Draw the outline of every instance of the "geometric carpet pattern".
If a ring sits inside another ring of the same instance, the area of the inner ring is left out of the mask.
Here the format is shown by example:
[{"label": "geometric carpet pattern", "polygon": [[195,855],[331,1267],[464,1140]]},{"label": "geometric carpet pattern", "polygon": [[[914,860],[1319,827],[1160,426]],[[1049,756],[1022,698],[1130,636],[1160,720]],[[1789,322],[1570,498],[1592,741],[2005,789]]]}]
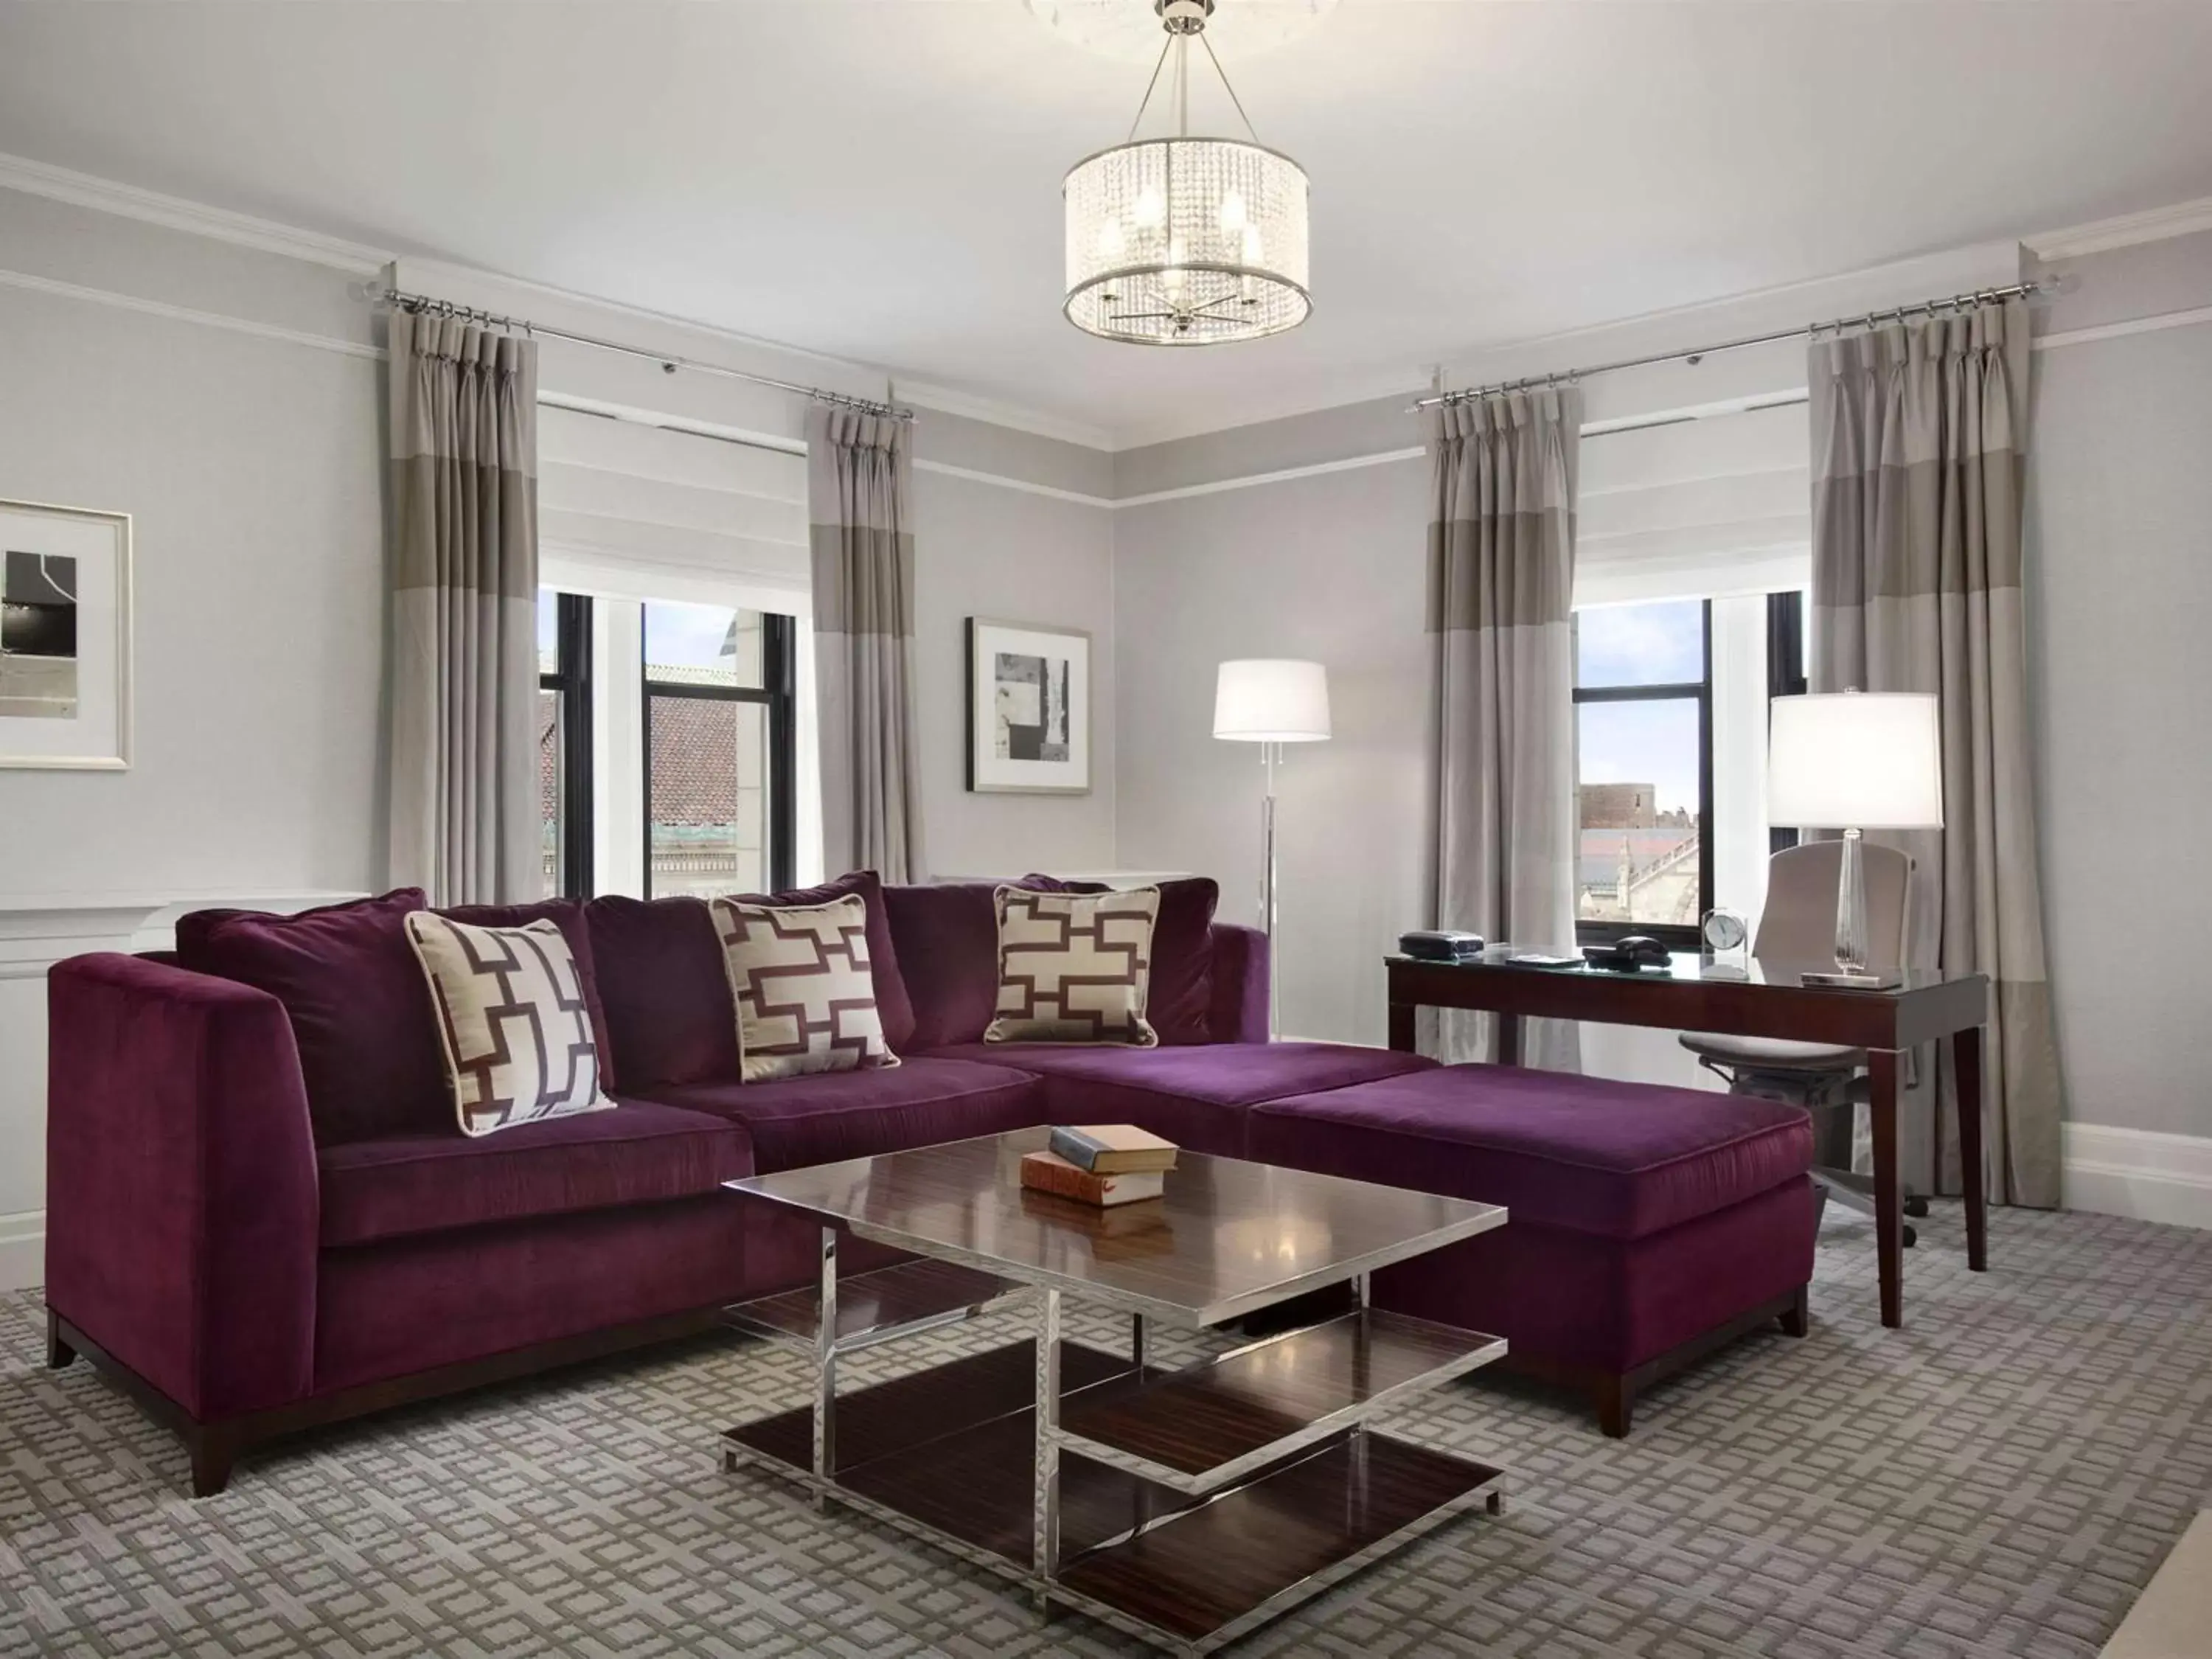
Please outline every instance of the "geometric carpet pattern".
[{"label": "geometric carpet pattern", "polygon": [[[1389,1419],[1394,1431],[1501,1464],[1510,1472],[1504,1514],[1468,1516],[1248,1638],[1234,1653],[1372,1659],[1728,1659],[1753,1655],[1808,1659],[2081,1659],[2094,1655],[2212,1490],[2212,1234],[2088,1215],[1996,1212],[1988,1274],[1966,1272],[1958,1206],[1940,1204],[1907,1259],[1906,1328],[1880,1328],[1867,1224],[1830,1212],[1806,1340],[1755,1336],[1647,1395],[1629,1441],[1603,1440],[1588,1413],[1551,1395],[1479,1379],[1449,1387]],[[191,1502],[181,1450],[84,1365],[44,1370],[39,1296],[0,1295],[0,1655],[202,1656],[208,1659],[717,1656],[1108,1656],[1150,1650],[1077,1614],[1041,1626],[1021,1595],[943,1553],[757,1473],[724,1474],[715,1438],[726,1425],[805,1400],[805,1368],[789,1350],[716,1336],[325,1431],[251,1456],[223,1496]],[[1024,1334],[1012,1315],[866,1352],[849,1368],[856,1382]],[[1110,1345],[1122,1331],[1075,1316],[1073,1334]]]}]

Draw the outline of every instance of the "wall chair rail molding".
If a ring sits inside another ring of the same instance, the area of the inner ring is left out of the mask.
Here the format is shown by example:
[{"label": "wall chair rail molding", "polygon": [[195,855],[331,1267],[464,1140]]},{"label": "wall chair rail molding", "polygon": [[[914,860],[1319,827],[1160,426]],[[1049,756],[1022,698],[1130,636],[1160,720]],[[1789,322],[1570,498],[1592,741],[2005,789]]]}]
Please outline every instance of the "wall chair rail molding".
[{"label": "wall chair rail molding", "polygon": [[2066,1208],[2203,1229],[2212,1229],[2212,1138],[2069,1121],[2063,1127],[2063,1203]]}]

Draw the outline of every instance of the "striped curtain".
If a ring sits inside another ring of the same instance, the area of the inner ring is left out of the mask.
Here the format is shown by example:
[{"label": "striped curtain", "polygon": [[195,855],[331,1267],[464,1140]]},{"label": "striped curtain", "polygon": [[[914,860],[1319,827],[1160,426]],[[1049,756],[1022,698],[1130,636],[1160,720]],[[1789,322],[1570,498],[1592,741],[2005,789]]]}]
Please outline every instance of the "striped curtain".
[{"label": "striped curtain", "polygon": [[[1809,350],[1814,493],[1812,689],[1936,693],[1941,706],[1945,828],[1883,836],[1917,859],[1913,933],[1923,963],[1990,976],[1994,988],[1982,1066],[1992,1196],[1999,1201],[2051,1208],[2060,1202],[2061,1085],[2045,956],[2022,614],[2022,487],[2027,439],[2029,334],[2025,305],[2019,301],[1817,343]],[[1955,1086],[1948,1043],[1937,1063],[1938,1190],[1960,1191]]]},{"label": "striped curtain", "polygon": [[[1435,924],[1530,948],[1571,951],[1576,940],[1571,604],[1581,392],[1549,388],[1441,405],[1432,412],[1428,446],[1432,470],[1428,617],[1435,655],[1436,832],[1432,872]],[[1495,1059],[1498,1043],[1487,1017],[1442,1012],[1424,1036],[1425,1051],[1449,1060]],[[1579,1042],[1571,1022],[1525,1021],[1522,1054],[1524,1064],[1577,1070]]]},{"label": "striped curtain", "polygon": [[392,675],[390,706],[390,881],[423,887],[434,905],[518,902],[540,896],[543,884],[537,740],[537,345],[450,319],[398,313],[390,318],[388,363]]},{"label": "striped curtain", "polygon": [[807,425],[810,538],[825,868],[832,872],[873,868],[890,884],[922,878],[916,702],[913,683],[915,562],[909,422],[842,408],[817,404],[810,409]]}]

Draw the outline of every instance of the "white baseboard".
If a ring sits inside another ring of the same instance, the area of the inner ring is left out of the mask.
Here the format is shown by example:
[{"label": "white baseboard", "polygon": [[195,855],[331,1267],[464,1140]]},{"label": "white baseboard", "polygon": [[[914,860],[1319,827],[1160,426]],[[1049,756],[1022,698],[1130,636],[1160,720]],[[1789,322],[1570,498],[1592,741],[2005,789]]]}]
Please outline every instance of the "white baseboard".
[{"label": "white baseboard", "polygon": [[42,1210],[0,1215],[0,1291],[29,1288],[43,1285],[46,1212]]},{"label": "white baseboard", "polygon": [[2063,1125],[2063,1204],[2066,1208],[2212,1230],[2212,1138],[2151,1132],[2104,1125],[2070,1122]]}]

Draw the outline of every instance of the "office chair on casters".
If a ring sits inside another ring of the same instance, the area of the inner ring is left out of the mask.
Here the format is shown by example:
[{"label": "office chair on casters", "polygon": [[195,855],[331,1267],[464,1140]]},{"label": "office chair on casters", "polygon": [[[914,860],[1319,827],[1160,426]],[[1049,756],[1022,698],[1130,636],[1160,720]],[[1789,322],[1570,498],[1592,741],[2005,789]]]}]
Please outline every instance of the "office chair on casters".
[{"label": "office chair on casters", "polygon": [[[1703,1033],[1683,1033],[1679,1040],[1707,1068],[1728,1081],[1731,1091],[1802,1106],[1815,1120],[1814,1178],[1822,1211],[1829,1199],[1865,1213],[1873,1213],[1872,1180],[1852,1171],[1853,1106],[1868,1099],[1865,1051],[1841,1045]],[[1770,860],[1768,893],[1753,954],[1767,962],[1811,966],[1828,963],[1833,953],[1842,843],[1831,840],[1783,849]],[[1911,857],[1893,848],[1869,843],[1863,846],[1871,962],[1879,966],[1903,964],[1908,957]],[[1904,1206],[1909,1217],[1928,1214],[1926,1198],[1907,1194]],[[1905,1081],[1910,1085],[1917,1057],[1906,1056]],[[1910,1225],[1903,1230],[1907,1247],[1917,1242]]]}]

